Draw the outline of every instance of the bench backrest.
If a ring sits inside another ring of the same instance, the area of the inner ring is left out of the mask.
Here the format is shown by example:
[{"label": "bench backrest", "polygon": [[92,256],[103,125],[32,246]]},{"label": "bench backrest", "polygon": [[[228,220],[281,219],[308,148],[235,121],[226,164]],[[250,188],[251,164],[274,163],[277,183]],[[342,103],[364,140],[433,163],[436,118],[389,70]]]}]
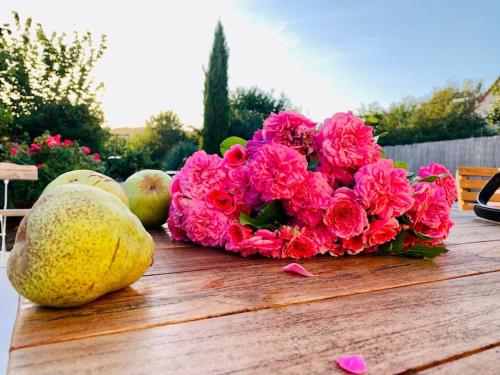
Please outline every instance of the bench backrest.
[{"label": "bench backrest", "polygon": [[[479,167],[465,166],[459,166],[456,173],[457,188],[458,194],[458,204],[460,210],[471,210],[474,203],[477,203],[477,198],[478,194],[481,189],[491,177],[500,171],[500,168]],[[490,202],[500,202],[500,192],[496,192],[490,200]]]},{"label": "bench backrest", "polygon": [[7,162],[0,162],[0,180],[38,180],[38,167],[31,165],[19,165]]}]

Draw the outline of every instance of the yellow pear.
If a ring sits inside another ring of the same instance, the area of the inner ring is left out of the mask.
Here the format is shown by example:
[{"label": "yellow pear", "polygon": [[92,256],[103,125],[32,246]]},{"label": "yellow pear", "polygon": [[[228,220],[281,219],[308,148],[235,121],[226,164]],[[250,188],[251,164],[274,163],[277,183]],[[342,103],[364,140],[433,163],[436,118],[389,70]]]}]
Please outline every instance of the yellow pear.
[{"label": "yellow pear", "polygon": [[151,264],[154,252],[154,241],[138,219],[116,196],[104,191],[90,186],[75,184],[68,184],[56,187],[45,193],[35,204],[30,212],[22,221],[17,234],[15,244],[8,262],[7,272],[10,282],[21,295],[38,304],[47,306],[64,307],[76,306],[92,301],[105,294],[126,287],[139,279]]},{"label": "yellow pear", "polygon": [[62,174],[49,183],[42,193],[43,194],[58,186],[66,184],[79,184],[92,186],[108,192],[115,195],[128,207],[129,203],[126,193],[120,184],[111,178],[107,176],[97,172],[89,170],[74,170]]}]

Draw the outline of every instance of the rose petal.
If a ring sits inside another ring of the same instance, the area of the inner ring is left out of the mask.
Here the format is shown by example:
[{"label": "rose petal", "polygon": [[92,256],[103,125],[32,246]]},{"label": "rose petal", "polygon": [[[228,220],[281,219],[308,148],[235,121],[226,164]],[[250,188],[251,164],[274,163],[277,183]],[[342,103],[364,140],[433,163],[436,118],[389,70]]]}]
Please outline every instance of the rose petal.
[{"label": "rose petal", "polygon": [[336,359],[336,362],[339,367],[345,371],[354,374],[362,374],[367,372],[367,367],[366,363],[361,355],[346,355],[348,356],[343,356]]},{"label": "rose petal", "polygon": [[316,276],[305,269],[300,265],[296,263],[292,263],[287,265],[282,268],[282,271],[287,272],[293,272],[301,275],[307,277]]}]

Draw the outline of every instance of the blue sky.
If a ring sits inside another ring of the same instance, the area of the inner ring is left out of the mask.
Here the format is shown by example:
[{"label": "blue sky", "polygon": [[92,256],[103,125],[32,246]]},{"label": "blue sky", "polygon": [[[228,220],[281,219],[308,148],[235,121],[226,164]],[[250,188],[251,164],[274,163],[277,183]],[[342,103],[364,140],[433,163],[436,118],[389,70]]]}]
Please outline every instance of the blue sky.
[{"label": "blue sky", "polygon": [[303,0],[185,0],[181,1],[123,0],[119,2],[97,0],[75,1],[59,0],[2,0],[0,6],[0,22],[9,22],[11,10],[18,10],[23,17],[30,15],[50,31],[90,30],[94,34],[108,34],[108,49],[95,71],[95,77],[106,85],[101,97],[107,123],[110,127],[143,125],[146,118],[163,110],[174,110],[185,124],[201,127],[203,110],[203,67],[207,65],[215,25],[218,19],[223,22],[230,50],[229,69],[229,88],[255,86],[287,94],[293,103],[314,120],[320,121],[338,111],[355,110],[362,105],[377,101],[384,107],[407,96],[421,97],[450,82],[460,82],[465,79],[482,80],[488,87],[500,73],[500,1],[431,0],[369,1]]},{"label": "blue sky", "polygon": [[348,1],[316,0],[312,1],[282,0],[268,1],[247,1],[241,5],[246,11],[265,19],[286,22],[287,30],[301,38],[301,48],[311,55],[324,55],[325,61],[320,68],[323,74],[339,81],[346,80],[352,82],[353,89],[362,100],[377,100],[385,105],[407,95],[418,96],[427,95],[435,87],[440,87],[451,81],[461,81],[465,79],[481,80],[488,86],[500,75],[500,1],[484,1],[446,0],[428,1],[420,0]]}]

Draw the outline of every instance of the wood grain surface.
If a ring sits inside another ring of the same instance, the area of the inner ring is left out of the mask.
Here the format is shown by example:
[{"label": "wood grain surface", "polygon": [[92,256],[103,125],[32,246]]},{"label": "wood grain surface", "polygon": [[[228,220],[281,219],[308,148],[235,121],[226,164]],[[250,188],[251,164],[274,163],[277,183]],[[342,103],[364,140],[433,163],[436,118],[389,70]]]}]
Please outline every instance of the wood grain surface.
[{"label": "wood grain surface", "polygon": [[[153,232],[157,247],[154,264],[144,277],[130,287],[78,308],[64,309],[41,308],[25,300],[21,301],[12,341],[10,373],[212,373],[243,372],[330,373],[336,370],[330,356],[360,352],[370,359],[370,373],[385,373],[414,370],[431,371],[467,359],[475,365],[474,357],[499,344],[500,322],[500,226],[474,217],[471,213],[453,211],[456,226],[447,242],[450,252],[432,261],[404,259],[377,255],[336,258],[324,256],[299,262],[317,277],[305,278],[281,272],[281,268],[291,261],[262,259],[257,257],[244,258],[218,249],[208,249],[173,241],[162,231]],[[397,352],[396,359],[382,353],[386,347]],[[139,363],[142,356],[149,359],[144,367]],[[409,341],[414,328],[415,342]],[[463,361],[465,371],[472,366]]]},{"label": "wood grain surface", "polygon": [[500,300],[497,293],[500,288],[500,273],[495,273],[339,298],[272,309],[243,313],[115,335],[107,335],[13,351],[10,370],[14,374],[27,374],[34,369],[40,374],[65,373],[69,374],[86,373],[121,374],[125,373],[164,374],[248,373],[292,373],[297,374],[332,373],[335,368],[333,361],[336,357],[350,353],[363,354],[372,373],[386,374],[407,371],[500,341]]}]

